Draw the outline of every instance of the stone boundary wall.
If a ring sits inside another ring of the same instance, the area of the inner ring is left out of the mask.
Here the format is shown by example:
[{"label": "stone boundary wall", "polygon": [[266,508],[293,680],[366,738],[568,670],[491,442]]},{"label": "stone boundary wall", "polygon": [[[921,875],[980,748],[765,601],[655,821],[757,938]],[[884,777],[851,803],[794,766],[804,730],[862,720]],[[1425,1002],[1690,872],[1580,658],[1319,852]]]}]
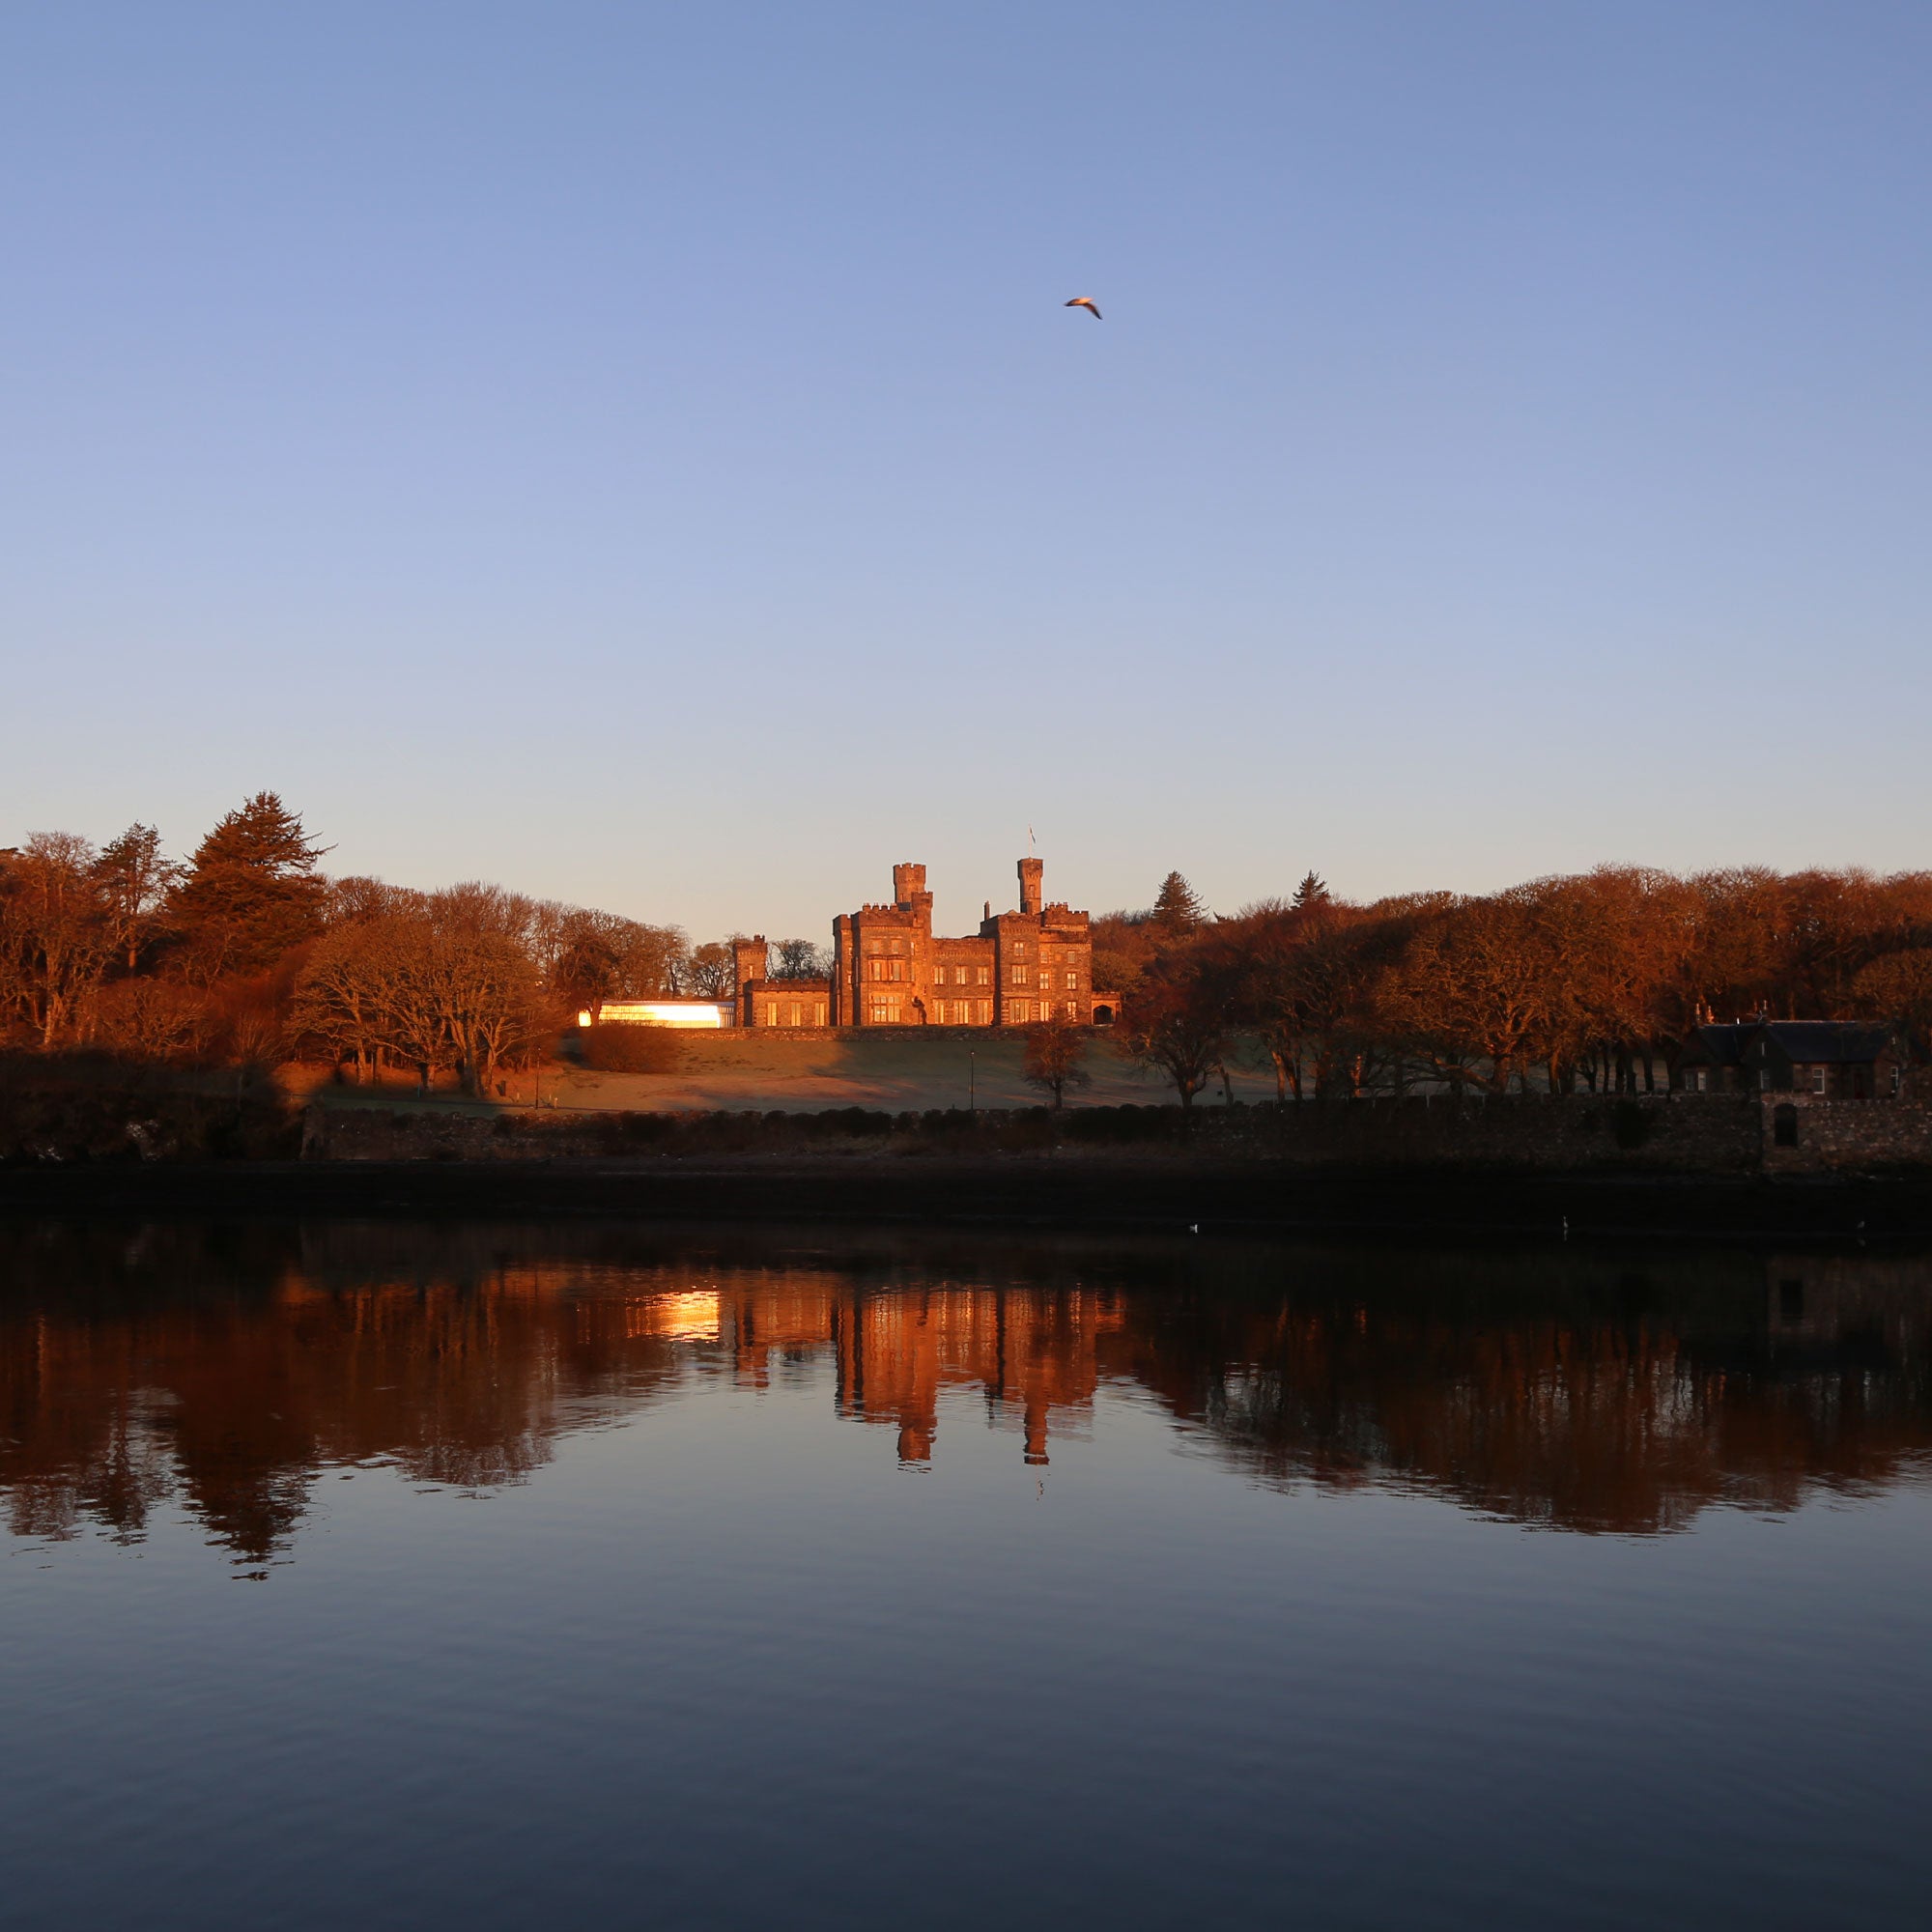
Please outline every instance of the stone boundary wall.
[{"label": "stone boundary wall", "polygon": [[1759,1172],[1764,1117],[1756,1096],[1608,1098],[1529,1096],[1479,1099],[1393,1099],[1291,1105],[1076,1107],[887,1114],[855,1108],[806,1113],[394,1112],[371,1108],[311,1108],[305,1120],[302,1157],[313,1160],[502,1160],[825,1154],[1053,1154],[1058,1156],[1252,1159],[1311,1167],[1568,1172],[1598,1170],[1739,1176]]},{"label": "stone boundary wall", "polygon": [[[1762,1171],[1769,1175],[1858,1170],[1918,1169],[1932,1168],[1932,1100],[1911,1098],[1860,1100],[1774,1092],[1752,1096],[1762,1109]],[[1781,1106],[1792,1109],[1798,1142],[1789,1148],[1776,1145],[1776,1117]]]},{"label": "stone boundary wall", "polygon": [[[955,1042],[967,1046],[989,1037],[1022,1041],[1030,1028],[997,1021],[984,1025],[930,1022],[917,1025],[805,1026],[750,1026],[740,1023],[718,1029],[666,1029],[679,1039],[727,1040],[748,1038],[843,1041],[861,1037],[869,1042]],[[1090,1023],[1094,1034],[1103,1039],[1111,1030],[1111,1023]],[[993,990],[967,988],[962,992],[977,998]],[[1118,997],[1106,995],[1100,1003],[1118,1005]]]}]

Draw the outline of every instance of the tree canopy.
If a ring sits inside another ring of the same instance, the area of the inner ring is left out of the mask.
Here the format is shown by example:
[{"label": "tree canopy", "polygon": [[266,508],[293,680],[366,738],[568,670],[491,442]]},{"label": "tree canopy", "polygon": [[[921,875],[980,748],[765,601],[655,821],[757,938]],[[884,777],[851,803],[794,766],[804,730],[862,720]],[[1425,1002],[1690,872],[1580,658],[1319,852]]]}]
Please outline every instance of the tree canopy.
[{"label": "tree canopy", "polygon": [[273,791],[262,791],[223,817],[199,844],[171,897],[167,912],[196,975],[204,979],[264,971],[296,945],[322,931],[327,890],[315,868],[326,848],[311,843],[299,819]]}]

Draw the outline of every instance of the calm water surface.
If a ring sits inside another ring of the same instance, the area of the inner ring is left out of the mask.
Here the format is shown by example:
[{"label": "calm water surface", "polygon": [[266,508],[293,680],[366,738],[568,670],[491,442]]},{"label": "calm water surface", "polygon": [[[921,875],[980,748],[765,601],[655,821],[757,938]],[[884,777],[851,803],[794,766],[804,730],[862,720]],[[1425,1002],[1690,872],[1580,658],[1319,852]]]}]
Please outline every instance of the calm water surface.
[{"label": "calm water surface", "polygon": [[0,1914],[10,1927],[1176,1926],[1244,1920],[1342,1927],[1922,1924],[1932,1894],[1932,1263],[1914,1258],[1240,1246],[339,1224],[0,1229]]}]

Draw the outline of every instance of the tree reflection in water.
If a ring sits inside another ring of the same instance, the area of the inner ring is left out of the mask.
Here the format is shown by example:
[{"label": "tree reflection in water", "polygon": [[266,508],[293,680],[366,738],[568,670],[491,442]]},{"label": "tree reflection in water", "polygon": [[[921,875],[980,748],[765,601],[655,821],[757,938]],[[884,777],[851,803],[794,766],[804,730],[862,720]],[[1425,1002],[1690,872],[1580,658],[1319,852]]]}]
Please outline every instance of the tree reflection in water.
[{"label": "tree reflection in water", "polygon": [[564,1436],[707,1386],[829,1381],[839,1417],[891,1430],[904,1463],[936,1455],[943,1391],[974,1392],[1027,1463],[1044,1463],[1054,1435],[1088,1429],[1102,1385],[1138,1390],[1173,1418],[1184,1446],[1264,1485],[1406,1486],[1517,1523],[1627,1535],[1670,1531],[1715,1504],[1787,1510],[1820,1488],[1877,1489],[1932,1467],[1932,1263],[1916,1257],[1433,1252],[1369,1247],[881,1236],[329,1223],[305,1226],[0,1227],[0,1490],[15,1536],[139,1539],[157,1507],[185,1507],[234,1557],[256,1564],[291,1548],[326,1471],[381,1465],[412,1483],[476,1489],[525,1480]]}]

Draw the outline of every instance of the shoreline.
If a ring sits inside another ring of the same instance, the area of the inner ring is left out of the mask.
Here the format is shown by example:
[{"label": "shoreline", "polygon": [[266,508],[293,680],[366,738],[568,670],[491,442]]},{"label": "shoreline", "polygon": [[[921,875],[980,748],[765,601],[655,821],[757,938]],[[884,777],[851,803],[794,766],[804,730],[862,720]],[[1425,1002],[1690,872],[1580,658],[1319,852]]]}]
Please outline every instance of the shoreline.
[{"label": "shoreline", "polygon": [[1602,1241],[1634,1238],[1855,1241],[1932,1239],[1932,1174],[1750,1176],[1309,1166],[1256,1160],[1031,1155],[924,1159],[859,1153],[538,1160],[83,1162],[0,1168],[0,1216],[18,1217],[222,1215],[449,1219],[531,1218],[1095,1228],[1130,1231],[1485,1236]]}]

